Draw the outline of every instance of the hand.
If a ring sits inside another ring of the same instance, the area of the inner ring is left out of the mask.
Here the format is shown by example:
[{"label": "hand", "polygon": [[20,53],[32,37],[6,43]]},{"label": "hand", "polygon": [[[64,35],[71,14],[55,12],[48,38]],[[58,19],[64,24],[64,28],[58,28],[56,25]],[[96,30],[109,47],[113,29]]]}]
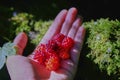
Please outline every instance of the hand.
[{"label": "hand", "polygon": [[73,39],[75,43],[70,53],[71,57],[70,59],[62,61],[60,69],[56,71],[50,71],[46,70],[44,66],[40,65],[39,65],[31,60],[27,57],[22,56],[22,53],[26,45],[27,41],[27,37],[25,33],[21,33],[15,38],[14,42],[18,48],[17,54],[21,54],[20,55],[16,55],[8,57],[7,62],[7,66],[9,74],[10,74],[11,80],[73,80],[74,76],[76,72],[78,62],[80,54],[80,51],[82,47],[83,41],[85,34],[85,29],[81,26],[82,24],[82,22],[80,18],[77,18],[77,9],[75,8],[71,8],[67,11],[68,10],[63,10],[58,14],[53,23],[48,30],[43,38],[40,43],[46,44],[48,41],[49,40],[55,36],[56,34],[61,33],[67,36],[72,38]]}]

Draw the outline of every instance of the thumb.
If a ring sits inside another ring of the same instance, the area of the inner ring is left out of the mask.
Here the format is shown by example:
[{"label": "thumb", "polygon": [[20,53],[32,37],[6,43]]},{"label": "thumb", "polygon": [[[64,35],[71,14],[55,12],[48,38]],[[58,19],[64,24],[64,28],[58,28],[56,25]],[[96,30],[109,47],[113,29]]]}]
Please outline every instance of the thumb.
[{"label": "thumb", "polygon": [[9,56],[6,62],[7,67],[11,80],[35,80],[35,78],[34,71],[29,59],[26,57],[19,55],[12,55],[14,56]]},{"label": "thumb", "polygon": [[23,32],[22,32],[18,34],[15,38],[13,42],[14,43],[16,48],[17,48],[17,54],[18,54],[22,55],[23,51],[26,46],[28,39],[27,35]]}]

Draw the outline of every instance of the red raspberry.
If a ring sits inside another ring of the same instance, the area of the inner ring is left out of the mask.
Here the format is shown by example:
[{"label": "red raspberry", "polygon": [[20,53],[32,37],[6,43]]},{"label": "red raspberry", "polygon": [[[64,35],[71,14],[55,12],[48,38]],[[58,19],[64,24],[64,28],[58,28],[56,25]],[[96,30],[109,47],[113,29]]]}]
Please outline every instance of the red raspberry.
[{"label": "red raspberry", "polygon": [[46,46],[43,44],[41,44],[37,46],[35,50],[36,51],[40,51],[45,52],[46,50]]},{"label": "red raspberry", "polygon": [[59,57],[62,59],[69,59],[70,57],[70,55],[68,51],[62,50],[61,52],[60,50]]},{"label": "red raspberry", "polygon": [[57,43],[53,40],[49,40],[48,44],[46,44],[47,49],[51,49],[55,51],[59,48],[58,47]]},{"label": "red raspberry", "polygon": [[62,42],[62,46],[67,49],[71,49],[72,48],[74,43],[73,39],[69,37],[65,37],[63,41]]},{"label": "red raspberry", "polygon": [[46,53],[45,49],[46,51],[45,46],[44,44],[41,44],[37,46],[33,53],[34,57],[33,55],[34,62],[35,61],[41,64],[42,63],[44,62],[45,58],[45,51]]},{"label": "red raspberry", "polygon": [[53,54],[54,52],[59,53],[59,52],[62,48],[62,44],[57,42],[58,41],[53,40],[49,40],[48,44],[46,44],[47,50],[48,51],[52,52],[50,51],[52,50]]},{"label": "red raspberry", "polygon": [[50,58],[52,56],[57,55],[57,54],[54,50],[50,49],[48,49],[45,54],[46,58]]},{"label": "red raspberry", "polygon": [[33,55],[35,56],[33,57],[34,61],[39,62],[37,63],[41,64],[45,61],[45,57],[44,53],[40,51],[41,52],[37,52]]},{"label": "red raspberry", "polygon": [[59,69],[60,65],[60,60],[58,56],[51,56],[50,58],[46,59],[45,63],[46,69],[51,70],[55,70]]},{"label": "red raspberry", "polygon": [[57,46],[57,51],[61,49],[61,44],[65,36],[66,35],[64,35],[60,33],[61,34],[57,34],[57,35],[53,37],[53,40],[56,42]]},{"label": "red raspberry", "polygon": [[60,33],[61,34],[57,34],[53,39],[54,40],[57,42],[60,42],[61,43],[65,36],[66,35],[64,35]]}]

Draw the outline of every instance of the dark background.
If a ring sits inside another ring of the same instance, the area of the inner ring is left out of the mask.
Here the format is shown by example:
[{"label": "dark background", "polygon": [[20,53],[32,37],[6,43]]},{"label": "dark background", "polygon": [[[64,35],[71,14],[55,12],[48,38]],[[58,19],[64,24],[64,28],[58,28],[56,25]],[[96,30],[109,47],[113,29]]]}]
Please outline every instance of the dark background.
[{"label": "dark background", "polygon": [[[2,32],[2,30],[6,30],[7,26],[9,26],[8,20],[12,15],[13,17],[13,12],[18,12],[16,13],[22,12],[26,12],[34,15],[36,20],[43,19],[41,20],[45,20],[54,19],[57,14],[58,14],[60,10],[65,9],[69,9],[71,7],[76,7],[78,10],[79,16],[80,14],[83,18],[83,21],[90,21],[92,19],[97,20],[95,19],[103,18],[118,19],[119,21],[120,17],[120,7],[119,0],[1,0],[0,3],[0,32]],[[100,72],[96,65],[95,64],[90,62],[88,58],[87,60],[85,57],[85,54],[81,54],[80,62],[78,66],[79,67],[76,75],[75,80],[114,80],[109,76],[105,74],[107,73],[103,72]],[[9,80],[9,76],[7,72],[6,66],[5,65],[4,69],[0,70],[0,80]],[[0,46],[2,46],[5,41],[1,36],[5,36],[3,35],[7,33],[0,34]]]},{"label": "dark background", "polygon": [[[14,11],[21,12],[26,12],[34,14],[38,19],[41,18],[46,20],[47,19],[53,19],[56,15],[61,9],[69,9],[71,7],[76,7],[79,11],[79,15],[82,15],[84,18],[84,20],[97,19],[102,17],[104,18],[108,17],[112,19],[117,19],[115,18],[119,19],[120,18],[119,13],[120,15],[119,7],[120,9],[119,0],[4,0],[0,1],[0,6],[7,9],[8,8],[14,7]],[[1,17],[1,11],[5,12],[5,11],[1,9],[0,12]]]}]

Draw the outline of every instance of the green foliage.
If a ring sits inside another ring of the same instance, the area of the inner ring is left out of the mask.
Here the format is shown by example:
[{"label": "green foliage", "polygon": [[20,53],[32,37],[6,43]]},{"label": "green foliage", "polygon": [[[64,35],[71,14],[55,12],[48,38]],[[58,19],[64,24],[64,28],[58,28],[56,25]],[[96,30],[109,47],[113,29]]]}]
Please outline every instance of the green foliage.
[{"label": "green foliage", "polygon": [[48,29],[50,25],[51,25],[53,21],[52,20],[46,21],[38,20],[40,21],[35,22],[34,27],[35,32],[37,32],[36,36],[37,37],[33,39],[32,42],[33,43],[37,45],[40,41]]},{"label": "green foliage", "polygon": [[14,16],[10,19],[11,21],[11,25],[12,29],[11,30],[11,34],[16,34],[16,35],[21,32],[25,32],[30,36],[28,37],[32,40],[30,42],[33,44],[37,45],[40,41],[41,39],[44,35],[47,30],[51,24],[52,22],[52,20],[47,21],[39,20],[38,21],[34,20],[34,16],[30,14],[26,13],[21,13],[17,14],[16,16]]},{"label": "green foliage", "polygon": [[[19,32],[26,32],[26,33],[29,33],[33,26],[33,22],[35,21],[33,20],[33,15],[27,13],[19,13],[16,16],[14,16],[10,19],[11,20],[11,27],[12,29],[11,29],[11,33],[13,33],[14,34],[14,32],[15,32],[15,34],[18,34]],[[15,30],[15,31],[14,31]]]},{"label": "green foliage", "polygon": [[98,65],[101,71],[106,71],[108,75],[116,75],[118,80],[120,77],[120,22],[118,20],[114,20],[104,19],[101,18],[96,21],[93,20],[89,22],[85,22],[84,25],[86,28],[88,32],[86,35],[87,35],[87,39],[86,43],[90,49],[89,54],[88,52],[87,57],[91,59],[94,63]]}]

